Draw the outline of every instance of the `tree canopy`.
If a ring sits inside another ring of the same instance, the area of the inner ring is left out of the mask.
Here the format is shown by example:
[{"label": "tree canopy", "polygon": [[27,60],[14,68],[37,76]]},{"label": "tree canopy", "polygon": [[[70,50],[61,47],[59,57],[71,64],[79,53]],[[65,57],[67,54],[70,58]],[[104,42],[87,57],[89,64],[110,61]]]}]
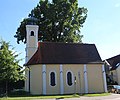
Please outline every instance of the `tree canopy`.
[{"label": "tree canopy", "polygon": [[[83,37],[80,33],[81,27],[83,27],[83,23],[84,23],[87,17],[87,9],[83,7],[79,7],[78,4],[78,0],[52,0],[51,2],[48,0],[40,0],[36,7],[35,8],[31,10],[31,12],[28,16],[28,17],[32,17],[31,16],[38,19],[39,20],[35,23],[39,26],[39,30],[38,39],[40,41],[60,42],[82,42],[81,38]],[[21,41],[25,43],[26,43],[26,30],[25,25],[29,23],[29,19],[28,18],[24,18],[17,30],[16,35],[15,33],[14,37],[17,38],[17,43],[19,43]]]},{"label": "tree canopy", "polygon": [[22,67],[18,64],[20,60],[15,59],[18,57],[18,53],[17,55],[16,52],[13,52],[13,48],[12,47],[10,51],[10,47],[9,42],[6,42],[2,40],[0,42],[0,82],[4,82],[2,81],[6,82],[6,87],[9,82],[14,82],[20,80],[24,78],[23,71],[21,71],[21,69]]}]

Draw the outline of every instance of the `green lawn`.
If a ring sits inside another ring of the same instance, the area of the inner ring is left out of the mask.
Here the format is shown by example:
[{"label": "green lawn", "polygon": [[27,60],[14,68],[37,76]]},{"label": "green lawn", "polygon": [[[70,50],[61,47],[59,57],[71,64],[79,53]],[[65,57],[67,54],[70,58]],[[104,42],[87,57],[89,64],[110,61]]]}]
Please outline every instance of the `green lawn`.
[{"label": "green lawn", "polygon": [[93,97],[96,96],[107,96],[111,94],[109,93],[102,93],[98,94],[84,94],[83,96]]},{"label": "green lawn", "polygon": [[[62,95],[48,96],[31,96],[17,97],[9,97],[5,98],[4,96],[4,98],[0,98],[0,100],[27,100],[40,99],[48,99],[52,98],[50,99],[57,98],[55,99],[60,98],[79,98],[80,96],[81,95],[76,94],[74,95]],[[99,94],[85,94],[81,96],[88,96],[90,97],[97,96],[106,96],[111,94],[109,93],[103,93]]]},{"label": "green lawn", "polygon": [[4,98],[0,98],[0,100],[26,100],[39,99],[50,99],[51,98],[52,99],[57,98],[55,99],[60,98],[75,98],[76,96],[76,98],[80,97],[80,96],[76,94],[77,95],[62,95],[48,96],[31,96],[25,97],[27,96],[21,97],[9,97],[5,98],[4,96]]}]

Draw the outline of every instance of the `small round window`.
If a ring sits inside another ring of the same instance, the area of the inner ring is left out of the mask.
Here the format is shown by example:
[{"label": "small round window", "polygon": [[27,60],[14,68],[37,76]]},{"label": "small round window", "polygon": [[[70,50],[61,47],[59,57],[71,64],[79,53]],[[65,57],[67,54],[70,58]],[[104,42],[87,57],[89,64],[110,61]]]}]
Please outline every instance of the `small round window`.
[{"label": "small round window", "polygon": [[31,31],[31,36],[34,36],[34,31]]}]

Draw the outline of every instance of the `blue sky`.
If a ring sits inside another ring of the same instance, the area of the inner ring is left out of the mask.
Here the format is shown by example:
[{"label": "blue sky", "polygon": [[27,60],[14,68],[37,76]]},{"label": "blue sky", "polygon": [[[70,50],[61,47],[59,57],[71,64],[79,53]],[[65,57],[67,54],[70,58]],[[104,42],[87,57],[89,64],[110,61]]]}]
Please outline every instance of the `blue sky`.
[{"label": "blue sky", "polygon": [[[120,45],[119,47],[120,41],[120,0],[78,0],[79,2],[79,6],[82,7],[82,6],[87,8],[88,10],[88,16],[86,22],[85,22],[83,27],[81,30],[81,32],[84,36],[84,38],[82,39],[84,43],[92,43],[96,44],[96,46],[99,52],[101,57],[103,60],[110,57],[120,54]],[[9,41],[11,45],[12,45],[15,47],[15,51],[22,54],[18,57],[24,59],[25,56],[25,46],[23,43],[19,44],[16,43],[16,39],[14,37],[16,30],[23,18],[27,17],[30,11],[36,6],[39,1],[40,0],[2,0],[0,4],[0,38],[1,38],[6,41]],[[24,62],[24,60],[20,63],[22,65]]]},{"label": "blue sky", "polygon": [[87,7],[88,11],[88,16],[83,28],[81,31],[84,36],[83,41],[84,42],[91,43],[95,43],[100,54],[102,59],[104,59],[120,54],[120,45],[119,47],[120,41],[120,0],[79,0],[81,5]]}]

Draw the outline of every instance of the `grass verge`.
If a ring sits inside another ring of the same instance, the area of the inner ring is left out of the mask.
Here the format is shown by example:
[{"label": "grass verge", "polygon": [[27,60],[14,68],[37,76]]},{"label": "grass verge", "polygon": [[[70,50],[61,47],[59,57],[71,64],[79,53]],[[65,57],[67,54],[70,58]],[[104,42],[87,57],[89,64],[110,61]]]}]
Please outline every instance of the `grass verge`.
[{"label": "grass verge", "polygon": [[51,96],[53,95],[49,96],[34,96],[36,95],[31,96],[17,97],[10,97],[4,98],[6,97],[0,98],[0,100],[27,100],[40,99],[56,99],[69,98],[76,98],[80,97],[80,96],[76,94],[74,95],[55,95]]},{"label": "grass verge", "polygon": [[[9,97],[5,98],[4,96],[4,98],[0,98],[0,100],[33,100],[37,99],[35,100],[40,99],[56,99],[69,98],[79,98],[80,96],[80,95],[76,94],[72,95],[61,95],[47,96],[38,96],[32,95],[34,96],[30,95],[32,96],[25,96],[21,97],[23,96],[19,97]],[[99,94],[85,94],[81,95],[82,96],[94,97],[97,96],[107,96],[111,94],[109,93],[101,93]]]},{"label": "grass verge", "polygon": [[96,93],[94,94],[84,94],[83,96],[93,97],[98,96],[107,96],[111,94],[109,93],[97,93],[99,94]]}]

